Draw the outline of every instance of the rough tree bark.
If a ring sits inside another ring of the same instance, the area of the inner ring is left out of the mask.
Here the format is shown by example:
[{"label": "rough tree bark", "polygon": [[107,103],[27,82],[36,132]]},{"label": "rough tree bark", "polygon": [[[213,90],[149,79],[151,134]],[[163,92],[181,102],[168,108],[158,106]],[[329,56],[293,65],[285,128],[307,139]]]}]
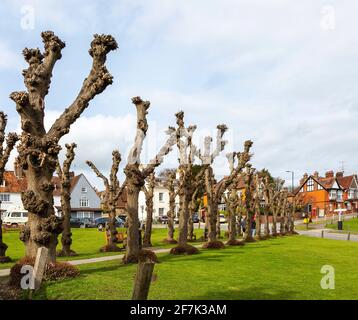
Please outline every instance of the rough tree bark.
[{"label": "rough tree bark", "polygon": [[16,109],[20,116],[22,129],[21,142],[18,147],[18,163],[24,171],[28,182],[28,190],[22,194],[22,201],[25,209],[29,212],[27,225],[21,233],[19,238],[26,244],[26,255],[35,259],[38,248],[44,246],[49,250],[48,261],[54,262],[56,258],[57,237],[62,231],[62,219],[58,219],[54,214],[53,201],[53,191],[54,187],[51,181],[56,167],[58,155],[60,150],[59,141],[61,137],[68,133],[72,124],[77,120],[93,98],[105,90],[108,85],[112,84],[112,77],[105,67],[106,58],[108,53],[118,47],[114,38],[109,35],[94,35],[89,52],[93,61],[91,70],[88,76],[84,81],[79,93],[74,101],[53,124],[47,133],[44,126],[45,107],[45,98],[48,93],[55,64],[61,57],[61,52],[65,45],[53,32],[49,31],[41,33],[45,50],[42,54],[39,49],[31,49],[25,48],[23,52],[25,60],[29,63],[29,68],[23,71],[24,80],[27,92],[13,92],[10,97],[16,104]]},{"label": "rough tree bark", "polygon": [[56,169],[60,181],[61,187],[61,205],[63,221],[63,230],[61,240],[62,245],[62,249],[57,254],[57,256],[76,256],[77,254],[75,251],[71,250],[72,239],[72,235],[70,223],[71,213],[71,185],[70,168],[75,156],[74,149],[77,147],[75,143],[70,144],[66,144],[65,146],[67,150],[66,154],[66,158],[63,163],[62,168],[58,161]]},{"label": "rough tree bark", "polygon": [[228,241],[225,243],[228,245],[236,245],[237,243],[236,237],[237,235],[236,221],[237,217],[237,209],[239,200],[238,191],[236,187],[236,183],[233,183],[233,187],[229,188],[228,193],[228,194],[225,198],[226,206],[228,214]]},{"label": "rough tree bark", "polygon": [[[6,138],[6,148],[5,145],[5,131],[7,123],[7,119],[6,115],[2,112],[0,112],[0,185],[3,181],[3,178],[5,170],[5,167],[8,161],[10,154],[19,138],[16,133],[9,133]],[[12,260],[6,256],[6,251],[8,247],[3,241],[2,230],[2,215],[0,210],[0,263],[6,263]]]},{"label": "rough tree bark", "polygon": [[145,183],[145,179],[153,172],[155,168],[161,164],[165,155],[166,155],[172,150],[172,146],[175,145],[177,137],[175,128],[169,127],[167,133],[169,137],[164,145],[154,159],[151,160],[148,165],[143,168],[140,168],[140,157],[144,140],[148,129],[147,117],[147,111],[150,106],[150,101],[144,101],[139,97],[135,97],[131,100],[136,107],[137,113],[137,130],[134,144],[129,153],[127,164],[124,170],[126,176],[127,186],[127,220],[128,224],[126,253],[123,259],[124,263],[137,263],[140,249],[139,219],[138,214],[138,199],[139,193]]},{"label": "rough tree bark", "polygon": [[146,179],[147,181],[147,186],[144,185],[142,189],[145,195],[146,209],[146,219],[145,230],[143,240],[143,247],[150,247],[152,246],[151,239],[152,230],[153,216],[153,202],[155,183],[155,176],[154,172],[149,175],[150,176]]},{"label": "rough tree bark", "polygon": [[189,204],[189,212],[188,231],[188,239],[191,241],[195,240],[194,239],[194,224],[193,217],[195,213],[196,202],[197,198],[196,198],[198,190],[198,187],[197,187],[194,192],[192,196],[191,200]]},{"label": "rough tree bark", "polygon": [[168,213],[168,232],[167,237],[165,240],[165,242],[174,244],[178,242],[174,239],[174,234],[175,230],[174,229],[175,207],[176,195],[177,197],[178,192],[176,189],[176,171],[174,170],[170,170],[166,172],[165,177],[165,185],[169,192],[169,209],[167,215]]},{"label": "rough tree bark", "polygon": [[257,240],[262,240],[263,238],[261,232],[261,201],[263,197],[262,190],[262,178],[258,175],[260,174],[255,174],[254,180],[255,184],[254,203],[255,212],[256,220],[255,219],[256,225],[256,233],[254,239]]},{"label": "rough tree bark", "polygon": [[282,192],[281,190],[280,203],[280,234],[281,236],[286,235],[288,231],[287,226],[287,193],[288,193],[286,189],[285,188]]},{"label": "rough tree bark", "polygon": [[268,188],[269,194],[269,198],[271,202],[271,206],[270,204],[272,215],[272,236],[276,236],[278,235],[277,230],[277,218],[279,213],[280,213],[282,202],[282,189],[284,182],[285,181],[279,180],[275,183],[269,184]]},{"label": "rough tree bark", "polygon": [[117,235],[118,234],[116,226],[116,212],[117,202],[119,198],[122,194],[126,185],[126,180],[121,186],[117,176],[121,160],[121,156],[118,150],[114,150],[112,153],[112,164],[109,179],[103,175],[91,161],[86,161],[87,165],[91,168],[100,179],[102,179],[105,187],[103,198],[104,210],[108,215],[109,217],[106,229],[109,233],[108,243],[104,247],[100,248],[100,251],[105,252],[116,252],[121,250],[117,245],[118,242]]},{"label": "rough tree bark", "polygon": [[244,240],[246,242],[254,242],[255,240],[252,235],[252,229],[251,222],[252,224],[253,215],[255,211],[255,201],[254,197],[255,189],[255,184],[254,177],[255,169],[251,167],[251,164],[247,164],[246,167],[246,171],[244,175],[245,183],[245,201],[246,215],[247,213],[246,220],[246,230]]}]

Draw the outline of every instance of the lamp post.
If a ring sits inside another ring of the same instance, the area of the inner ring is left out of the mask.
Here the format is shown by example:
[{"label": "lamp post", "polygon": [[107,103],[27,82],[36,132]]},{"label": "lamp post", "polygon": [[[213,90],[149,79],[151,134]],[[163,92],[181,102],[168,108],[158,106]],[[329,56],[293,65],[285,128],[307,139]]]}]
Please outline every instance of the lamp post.
[{"label": "lamp post", "polygon": [[291,180],[292,185],[291,186],[291,192],[293,192],[294,188],[294,171],[292,171],[286,170],[287,173],[291,173],[292,181]]}]

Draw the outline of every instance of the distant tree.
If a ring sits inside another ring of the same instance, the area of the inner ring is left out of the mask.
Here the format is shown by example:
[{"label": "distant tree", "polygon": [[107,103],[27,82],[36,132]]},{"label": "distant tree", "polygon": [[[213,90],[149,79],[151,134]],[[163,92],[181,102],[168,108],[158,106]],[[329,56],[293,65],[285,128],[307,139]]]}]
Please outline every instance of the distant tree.
[{"label": "distant tree", "polygon": [[151,239],[152,230],[153,216],[153,206],[154,190],[156,182],[155,177],[155,173],[153,172],[146,178],[147,184],[142,187],[142,191],[143,191],[145,195],[146,209],[146,221],[144,234],[143,241],[143,247],[150,247],[152,246]]},{"label": "distant tree", "polygon": [[114,150],[112,153],[112,164],[109,179],[103,175],[91,161],[86,161],[87,164],[103,182],[105,187],[103,194],[104,212],[108,214],[109,218],[106,228],[109,233],[108,244],[101,248],[100,251],[105,252],[116,252],[121,250],[117,245],[118,241],[117,234],[118,234],[116,226],[116,213],[117,203],[125,188],[127,184],[123,183],[121,186],[117,176],[121,160],[121,156],[118,150]]},{"label": "distant tree", "polygon": [[75,156],[74,149],[78,146],[74,143],[70,144],[66,144],[65,146],[67,150],[65,159],[62,166],[58,161],[56,169],[60,181],[61,189],[61,205],[63,221],[63,230],[61,240],[62,245],[62,249],[56,254],[59,256],[75,256],[78,254],[71,249],[72,240],[71,223],[70,225],[71,213],[71,183],[70,168]]},{"label": "distant tree", "polygon": [[[10,154],[19,138],[16,133],[8,133],[6,140],[6,147],[5,144],[5,131],[7,123],[7,119],[6,115],[2,112],[0,112],[0,184],[2,184],[6,165],[8,161]],[[0,211],[0,263],[6,263],[12,260],[6,256],[6,251],[8,247],[3,241],[2,232],[2,216]]]},{"label": "distant tree", "polygon": [[174,222],[176,205],[175,200],[177,195],[178,195],[176,175],[176,169],[168,169],[164,171],[159,175],[164,179],[164,186],[168,189],[169,195],[169,209],[167,214],[168,216],[168,231],[167,238],[163,240],[165,241],[165,242],[174,244],[178,242],[174,239]]}]

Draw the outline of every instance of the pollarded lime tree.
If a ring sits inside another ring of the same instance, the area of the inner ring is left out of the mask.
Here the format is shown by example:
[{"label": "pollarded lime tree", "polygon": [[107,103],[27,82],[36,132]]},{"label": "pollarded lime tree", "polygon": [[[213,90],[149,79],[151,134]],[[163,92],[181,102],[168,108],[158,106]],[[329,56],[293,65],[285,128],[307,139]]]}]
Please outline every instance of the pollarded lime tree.
[{"label": "pollarded lime tree", "polygon": [[125,183],[121,185],[117,176],[121,160],[121,156],[118,150],[114,150],[112,153],[112,164],[109,179],[101,173],[95,165],[90,161],[86,161],[87,164],[103,182],[105,189],[103,195],[103,200],[102,200],[104,212],[108,214],[109,218],[106,227],[109,232],[108,243],[104,247],[100,248],[100,252],[116,252],[121,250],[116,244],[118,243],[116,223],[116,211],[117,203],[119,198],[122,194],[125,187]]},{"label": "pollarded lime tree", "polygon": [[129,153],[127,163],[124,170],[126,177],[125,181],[127,190],[127,220],[128,224],[127,233],[127,240],[126,253],[123,259],[124,263],[134,263],[138,262],[140,247],[139,218],[138,213],[138,199],[139,193],[145,184],[145,179],[151,175],[154,171],[163,161],[165,156],[172,150],[172,146],[176,143],[177,137],[175,128],[169,127],[167,133],[169,136],[165,143],[155,157],[145,166],[141,165],[140,158],[144,140],[146,136],[148,128],[147,117],[147,111],[150,106],[150,101],[144,101],[139,97],[134,97],[132,101],[136,108],[137,114],[137,129],[134,143]]},{"label": "pollarded lime tree", "polygon": [[153,206],[154,190],[156,182],[155,175],[154,171],[148,177],[146,180],[147,184],[142,187],[142,191],[143,191],[145,195],[146,209],[146,218],[145,229],[143,239],[143,247],[150,247],[152,246],[151,239],[152,230],[153,218]]},{"label": "pollarded lime tree", "polygon": [[63,221],[63,229],[61,238],[62,248],[61,250],[57,252],[57,256],[75,256],[78,254],[71,249],[72,241],[72,236],[70,220],[71,216],[71,178],[70,171],[71,165],[74,159],[75,155],[74,149],[77,147],[75,143],[70,144],[66,144],[65,146],[67,150],[66,153],[66,157],[62,165],[58,161],[56,168],[57,173],[60,180],[61,190],[61,205]]},{"label": "pollarded lime tree", "polygon": [[29,213],[28,223],[20,234],[20,239],[26,244],[26,256],[34,258],[38,248],[43,246],[49,249],[48,260],[53,263],[56,258],[57,237],[62,231],[62,220],[55,216],[53,205],[53,191],[54,187],[51,181],[55,170],[60,149],[59,140],[69,132],[71,126],[80,116],[95,96],[103,92],[108,85],[112,84],[113,79],[105,65],[107,54],[111,51],[117,49],[117,43],[111,35],[95,35],[90,48],[89,53],[92,58],[92,67],[77,96],[70,106],[66,108],[62,114],[52,125],[48,131],[45,128],[44,120],[45,114],[45,98],[48,94],[54,67],[56,63],[62,56],[62,50],[66,45],[53,32],[48,31],[41,34],[44,45],[44,53],[37,49],[31,49],[25,48],[23,52],[24,57],[29,67],[23,71],[24,81],[27,91],[14,92],[9,96],[16,104],[16,109],[21,118],[21,141],[18,147],[18,163],[24,171],[28,182],[28,190],[22,194],[22,200],[24,207]]},{"label": "pollarded lime tree", "polygon": [[[7,123],[7,119],[6,115],[2,112],[0,112],[0,183],[2,184],[6,165],[8,161],[10,154],[19,138],[16,133],[8,133],[7,137],[5,138],[5,131]],[[0,263],[6,263],[12,260],[6,256],[6,251],[8,247],[3,241],[2,232],[2,217],[0,211]],[[5,141],[6,139],[6,147],[5,145]]]}]

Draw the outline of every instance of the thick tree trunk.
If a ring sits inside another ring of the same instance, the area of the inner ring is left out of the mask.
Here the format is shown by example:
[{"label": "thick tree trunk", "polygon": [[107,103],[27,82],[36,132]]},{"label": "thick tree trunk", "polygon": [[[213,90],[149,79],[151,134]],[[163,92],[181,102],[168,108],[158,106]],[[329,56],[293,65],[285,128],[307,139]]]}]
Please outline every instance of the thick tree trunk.
[{"label": "thick tree trunk", "polygon": [[221,238],[221,230],[220,215],[218,208],[217,206],[216,222],[216,234],[217,238]]},{"label": "thick tree trunk", "polygon": [[145,229],[143,240],[143,247],[150,247],[152,246],[151,239],[152,230],[153,216],[153,198],[151,198],[146,200],[146,211],[147,215]]},{"label": "thick tree trunk", "polygon": [[140,249],[140,233],[139,228],[138,205],[138,199],[140,190],[142,186],[134,184],[129,180],[127,186],[127,218],[128,222],[127,237],[126,253],[123,259],[124,263],[134,263],[138,262],[138,258]]},{"label": "thick tree trunk", "polygon": [[62,250],[57,254],[60,256],[75,256],[76,254],[72,249],[71,251],[72,239],[72,235],[70,223],[71,214],[70,197],[70,191],[68,187],[63,187],[62,185],[61,203],[63,218],[63,230],[61,240],[62,246]]},{"label": "thick tree trunk", "polygon": [[62,231],[63,226],[62,219],[57,218],[54,213],[53,202],[53,186],[51,181],[54,170],[45,166],[41,168],[36,167],[30,163],[28,163],[28,169],[26,170],[26,174],[28,186],[28,191],[22,194],[22,201],[25,209],[28,210],[28,222],[20,234],[20,238],[26,245],[26,257],[36,258],[37,250],[41,247],[46,247],[48,250],[48,262],[56,262],[56,248],[58,241],[58,236]]},{"label": "thick tree trunk", "polygon": [[229,241],[231,242],[235,242],[236,240],[236,232],[237,234],[236,227],[236,217],[235,210],[234,208],[230,208],[228,209],[229,217],[228,215],[229,221],[229,225],[228,223],[229,231]]},{"label": "thick tree trunk", "polygon": [[253,217],[252,212],[248,211],[247,213],[246,224],[246,230],[244,240],[248,242],[250,242],[255,241],[252,235],[252,221]]},{"label": "thick tree trunk", "polygon": [[188,198],[185,194],[180,197],[185,198],[180,200],[182,204],[181,206],[179,218],[179,231],[178,242],[179,246],[182,246],[187,244],[188,234],[188,230],[189,210],[189,202],[187,198]]},{"label": "thick tree trunk", "polygon": [[261,216],[259,211],[257,212],[256,213],[256,233],[255,238],[257,239],[261,239]]},{"label": "thick tree trunk", "polygon": [[6,251],[8,247],[3,241],[2,229],[2,225],[1,212],[0,215],[0,263],[10,262],[8,261],[12,260],[8,257],[6,257]]},{"label": "thick tree trunk", "polygon": [[265,211],[265,219],[264,232],[264,236],[266,237],[270,237],[269,219],[269,215],[267,209]]},{"label": "thick tree trunk", "polygon": [[212,200],[208,198],[208,242],[212,242],[217,241],[217,214],[218,208]]},{"label": "thick tree trunk", "polygon": [[273,213],[272,218],[272,236],[277,236],[277,214],[275,213]]},{"label": "thick tree trunk", "polygon": [[175,195],[169,194],[169,202],[168,221],[168,228],[167,241],[169,242],[173,242],[177,240],[174,240],[174,227],[175,209]]},{"label": "thick tree trunk", "polygon": [[108,222],[106,227],[108,232],[109,232],[108,243],[106,247],[105,246],[105,251],[110,251],[115,252],[120,250],[117,246],[118,241],[117,236],[118,232],[116,226],[116,209],[114,205],[115,204],[111,204],[109,214],[108,212],[109,216]]}]

